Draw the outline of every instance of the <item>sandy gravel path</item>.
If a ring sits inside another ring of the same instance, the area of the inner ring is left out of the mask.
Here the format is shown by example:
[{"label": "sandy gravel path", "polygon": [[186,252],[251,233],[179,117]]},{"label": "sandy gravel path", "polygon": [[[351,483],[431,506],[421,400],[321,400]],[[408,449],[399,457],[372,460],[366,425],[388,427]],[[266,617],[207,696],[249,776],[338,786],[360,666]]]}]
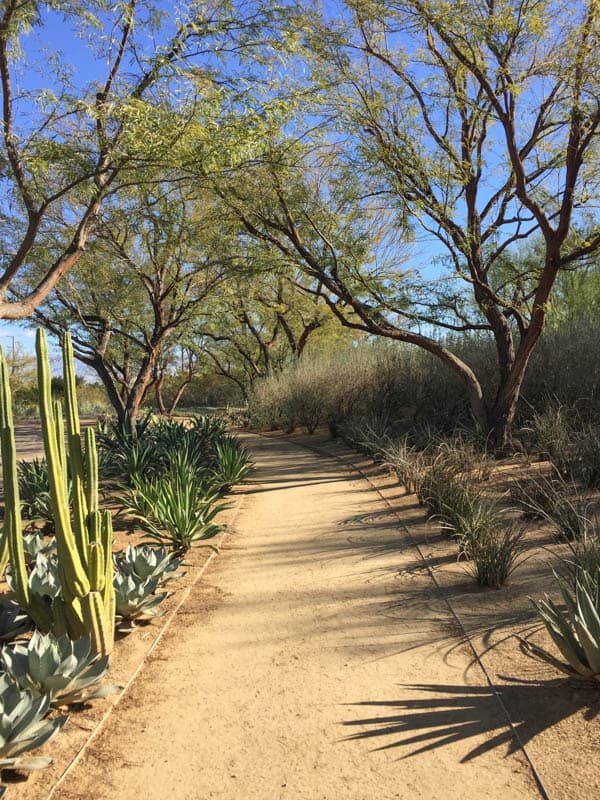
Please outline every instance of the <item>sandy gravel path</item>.
[{"label": "sandy gravel path", "polygon": [[[526,763],[518,751],[509,755],[491,740],[505,727],[502,714],[479,669],[470,667],[471,654],[459,638],[454,622],[427,574],[413,569],[403,574],[402,563],[415,563],[415,552],[395,526],[387,508],[364,480],[347,472],[337,461],[310,453],[289,442],[246,437],[258,467],[231,536],[126,699],[59,789],[60,799],[168,800],[373,800],[433,798],[509,800],[540,797]],[[465,685],[481,688],[468,693],[468,702],[457,689]]]}]

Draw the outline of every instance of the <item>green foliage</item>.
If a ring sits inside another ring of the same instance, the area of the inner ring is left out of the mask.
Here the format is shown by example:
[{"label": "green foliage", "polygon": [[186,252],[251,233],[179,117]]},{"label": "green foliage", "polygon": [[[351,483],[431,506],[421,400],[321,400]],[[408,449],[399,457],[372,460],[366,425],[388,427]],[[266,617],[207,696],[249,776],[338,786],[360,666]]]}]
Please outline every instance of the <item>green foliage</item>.
[{"label": "green foliage", "polygon": [[49,711],[50,700],[48,696],[34,697],[29,693],[18,688],[6,674],[0,674],[0,769],[10,768],[27,770],[43,768],[51,764],[51,759],[38,757],[22,758],[22,754],[39,748],[53,737],[66,722],[67,717],[57,717],[50,720],[43,719]]},{"label": "green foliage", "polygon": [[[503,525],[493,528],[489,527],[489,518],[484,517],[486,522],[478,529],[474,529],[468,545],[469,555],[473,562],[473,571],[476,581],[482,586],[494,588],[499,588],[506,584],[511,574],[519,563],[519,557],[522,552],[522,544],[523,528],[513,525]],[[484,508],[483,515],[487,514]]]},{"label": "green foliage", "polygon": [[228,492],[234,485],[243,481],[253,469],[247,452],[233,437],[223,437],[215,446],[215,452],[217,463],[213,476],[214,483],[223,492]]},{"label": "green foliage", "polygon": [[[19,489],[23,506],[23,513],[27,519],[45,521],[48,530],[53,530],[53,514],[51,504],[50,488],[47,461],[43,458],[30,461],[18,461],[18,473]],[[68,485],[69,502],[72,503],[72,486],[69,478]]]},{"label": "green foliage", "polygon": [[169,596],[166,592],[156,594],[159,582],[157,578],[147,579],[142,579],[131,572],[127,573],[119,571],[114,574],[115,605],[117,621],[121,626],[125,623],[137,621],[144,621],[161,616],[166,612],[157,607]]},{"label": "green foliage", "polygon": [[28,644],[2,648],[2,661],[7,674],[21,689],[29,691],[33,696],[46,696],[50,698],[51,705],[56,706],[86,702],[94,699],[107,697],[120,689],[116,686],[99,685],[108,670],[108,656],[100,656],[91,652],[91,644],[88,636],[72,642],[66,635],[57,638],[52,635],[35,631]]},{"label": "green foliage", "polygon": [[532,602],[552,639],[564,660],[558,659],[549,651],[528,641],[524,644],[531,654],[573,678],[593,679],[600,680],[600,583],[589,574],[582,571],[576,576],[574,593],[570,590],[563,580],[557,579],[564,606],[560,607],[547,596],[544,600]]},{"label": "green foliage", "polygon": [[135,546],[129,545],[125,551],[114,555],[115,571],[123,575],[131,575],[142,581],[157,579],[159,585],[183,576],[186,573],[176,573],[183,560],[178,558],[165,547],[153,546],[146,544]]},{"label": "green foliage", "polygon": [[133,487],[126,496],[126,511],[140,526],[150,540],[167,545],[176,553],[183,553],[195,543],[213,538],[224,528],[213,521],[217,514],[229,506],[218,502],[220,496],[218,489],[206,494],[206,485],[202,479],[190,469],[188,464],[183,460],[172,465],[170,469],[158,478],[150,479],[137,478],[133,481]]}]

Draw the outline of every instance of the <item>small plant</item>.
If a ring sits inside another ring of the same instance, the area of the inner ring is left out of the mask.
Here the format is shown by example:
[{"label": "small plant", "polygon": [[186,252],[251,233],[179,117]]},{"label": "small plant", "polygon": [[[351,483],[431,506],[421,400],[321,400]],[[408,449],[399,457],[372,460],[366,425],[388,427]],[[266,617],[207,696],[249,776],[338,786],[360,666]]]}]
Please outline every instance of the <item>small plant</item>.
[{"label": "small plant", "polygon": [[597,580],[583,570],[576,576],[574,593],[569,589],[563,580],[557,577],[558,585],[566,608],[561,608],[547,596],[544,600],[532,602],[564,660],[562,661],[547,650],[529,641],[525,642],[525,647],[530,654],[549,664],[570,677],[600,680],[600,588]]},{"label": "small plant", "polygon": [[538,477],[515,481],[510,488],[510,495],[512,500],[522,512],[524,517],[534,519],[546,519],[558,499],[564,495],[564,483],[557,474],[555,477],[538,476]]},{"label": "small plant", "polygon": [[134,489],[129,493],[127,511],[138,523],[152,541],[168,545],[176,553],[182,553],[188,550],[194,543],[213,538],[223,529],[222,525],[216,524],[213,520],[220,511],[228,507],[228,504],[218,503],[219,493],[216,489],[206,494],[205,484],[201,478],[185,469],[184,465],[174,464],[169,471],[159,479],[151,480],[135,479]]},{"label": "small plant", "polygon": [[231,437],[226,437],[221,442],[217,442],[215,448],[218,465],[214,475],[215,484],[224,492],[229,491],[233,485],[240,483],[252,471],[252,466],[249,462],[249,458],[245,449],[239,445],[237,441]]},{"label": "small plant", "polygon": [[227,424],[225,419],[221,417],[213,415],[206,414],[194,417],[191,421],[190,425],[190,429],[196,436],[201,438],[208,442],[217,442],[225,433]]},{"label": "small plant", "polygon": [[[58,562],[56,556],[46,556],[40,553],[36,557],[35,563],[29,575],[28,582],[31,593],[41,598],[53,599],[60,595],[61,587]],[[9,579],[9,586],[13,587]],[[7,581],[9,574],[11,573],[7,573]]]},{"label": "small plant", "polygon": [[409,494],[415,493],[420,489],[425,467],[425,460],[423,454],[410,446],[406,438],[387,443],[382,449],[381,453],[384,463],[395,472],[400,482]]},{"label": "small plant", "polygon": [[577,577],[581,572],[587,574],[593,581],[598,582],[600,579],[600,528],[596,522],[584,536],[569,543],[569,547],[571,551],[570,556],[565,556],[562,560],[570,573],[573,586]]},{"label": "small plant", "polygon": [[[51,607],[53,599],[60,596],[61,587],[57,557],[53,555],[47,556],[38,552],[33,566],[28,575],[28,587],[32,603],[39,606]],[[5,576],[8,585],[13,597],[16,597],[16,587],[12,567],[9,563]]]},{"label": "small plant", "polygon": [[518,564],[519,556],[522,551],[522,544],[523,528],[512,525],[506,525],[484,535],[480,535],[470,543],[470,555],[472,559],[474,576],[479,585],[494,588],[499,588],[507,583],[508,579]]},{"label": "small plant", "polygon": [[117,619],[120,623],[147,620],[161,616],[166,612],[157,607],[168,597],[168,593],[155,594],[158,584],[158,579],[142,580],[132,574],[126,574],[119,572],[114,574],[115,605]]},{"label": "small plant", "polygon": [[177,558],[165,547],[158,547],[145,544],[135,546],[129,545],[125,551],[114,555],[115,570],[124,575],[130,574],[142,581],[150,579],[156,579],[159,585],[180,577],[185,573],[176,573],[182,560]]},{"label": "small plant", "polygon": [[11,642],[31,629],[32,625],[31,619],[17,606],[13,605],[2,605],[0,607],[0,642],[4,643]]},{"label": "small plant", "polygon": [[36,630],[27,645],[17,645],[12,648],[5,647],[2,651],[2,660],[8,676],[22,689],[27,690],[34,696],[49,696],[51,705],[57,706],[83,702],[106,697],[119,690],[119,686],[107,685],[99,686],[108,670],[108,657],[91,654],[89,636],[72,642],[66,635],[57,638],[50,634],[43,634]]},{"label": "small plant", "polygon": [[35,563],[38,554],[49,555],[56,553],[56,541],[54,537],[47,537],[42,533],[34,530],[23,534],[23,544],[25,560],[29,566]]},{"label": "small plant", "polygon": [[503,520],[503,512],[495,501],[478,494],[467,495],[463,499],[459,508],[447,513],[443,525],[457,540],[459,548],[459,555],[468,559],[473,558],[474,553],[477,552],[479,542],[493,540],[498,530],[502,528]]},{"label": "small plant", "polygon": [[585,537],[591,522],[591,505],[589,499],[578,491],[576,485],[566,480],[557,472],[550,478],[542,476],[516,484],[511,491],[513,497],[517,500],[527,516],[544,519],[553,526],[560,540],[573,541]]},{"label": "small plant", "polygon": [[[35,459],[31,461],[19,461],[17,465],[18,475],[18,484],[24,517],[31,520],[43,520],[47,531],[52,531],[54,526],[47,463],[45,459]],[[69,503],[72,503],[72,482],[68,478],[67,487]]]},{"label": "small plant", "polygon": [[21,758],[23,753],[37,749],[47,742],[57,733],[67,720],[66,716],[58,717],[51,720],[44,719],[49,710],[50,700],[48,696],[34,697],[28,692],[22,690],[10,680],[6,674],[0,674],[0,769],[8,768],[30,770],[47,767],[51,762],[50,758],[35,757],[31,758]]}]

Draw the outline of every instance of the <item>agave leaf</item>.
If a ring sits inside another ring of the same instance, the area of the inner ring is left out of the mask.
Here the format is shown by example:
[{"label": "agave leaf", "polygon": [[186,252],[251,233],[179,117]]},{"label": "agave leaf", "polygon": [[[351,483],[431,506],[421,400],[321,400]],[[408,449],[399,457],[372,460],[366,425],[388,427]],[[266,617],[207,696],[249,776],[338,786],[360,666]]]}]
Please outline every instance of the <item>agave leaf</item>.
[{"label": "agave leaf", "polygon": [[523,644],[527,651],[538,658],[546,662],[558,670],[566,674],[570,677],[576,677],[580,674],[567,663],[561,661],[554,656],[548,651],[529,641],[524,641]]},{"label": "agave leaf", "polygon": [[556,621],[554,625],[544,608],[544,605],[549,605],[550,601],[546,604],[542,602],[538,603],[532,601],[543,621],[551,637],[561,653],[576,672],[587,675],[589,672],[589,666],[585,662],[583,651],[572,631],[567,620],[557,610],[555,615]]},{"label": "agave leaf", "polygon": [[[52,758],[46,757],[34,757],[22,758],[16,757],[16,758],[0,760],[0,769],[9,768],[30,771],[46,768],[52,763]],[[2,787],[1,797],[5,791],[5,787]]]}]

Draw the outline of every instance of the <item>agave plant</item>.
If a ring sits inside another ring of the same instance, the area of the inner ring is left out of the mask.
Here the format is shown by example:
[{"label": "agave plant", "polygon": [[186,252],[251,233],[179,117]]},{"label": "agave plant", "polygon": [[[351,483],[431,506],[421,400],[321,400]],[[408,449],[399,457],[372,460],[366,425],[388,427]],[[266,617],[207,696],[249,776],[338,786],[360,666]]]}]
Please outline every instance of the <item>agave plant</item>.
[{"label": "agave plant", "polygon": [[0,605],[0,642],[4,643],[13,641],[18,637],[30,630],[32,626],[32,621],[17,605]]},{"label": "agave plant", "polygon": [[242,481],[252,470],[248,455],[245,449],[239,445],[237,441],[231,437],[225,437],[221,442],[217,442],[215,446],[215,452],[218,464],[215,474],[215,482],[220,486],[221,490],[226,492],[230,490],[232,486]]},{"label": "agave plant", "polygon": [[[45,521],[47,530],[53,529],[53,519],[47,461],[43,458],[30,461],[19,461],[17,465],[19,489],[24,516],[28,519]],[[72,484],[68,479],[68,488],[69,502],[72,502]]]},{"label": "agave plant", "polygon": [[[41,598],[46,598],[49,600],[59,596],[61,587],[59,573],[58,563],[56,557],[52,555],[47,556],[39,552],[35,560],[33,568],[29,573],[28,578],[28,584],[30,592]],[[9,565],[5,574],[6,580],[13,596],[15,592],[15,585],[11,565]]]},{"label": "agave plant", "polygon": [[116,615],[119,622],[141,620],[145,620],[161,616],[166,612],[157,607],[169,596],[167,592],[156,594],[158,579],[143,580],[132,574],[125,574],[121,572],[116,572],[114,578],[115,600]]},{"label": "agave plant", "polygon": [[564,609],[555,604],[547,595],[544,600],[532,602],[552,639],[565,661],[562,661],[547,650],[529,641],[525,642],[526,649],[534,656],[544,661],[570,677],[600,680],[600,582],[588,573],[581,571],[576,577],[574,594],[564,582],[555,575],[565,605]]},{"label": "agave plant", "polygon": [[98,698],[104,698],[117,691],[120,687],[112,685],[99,685],[108,671],[108,656],[100,656],[91,653],[90,637],[84,637],[72,642],[67,635],[59,637],[35,631],[27,645],[17,645],[11,648],[5,646],[2,651],[2,660],[8,676],[22,689],[28,690],[33,696],[49,695],[51,705],[56,706],[84,702]]},{"label": "agave plant", "polygon": [[176,573],[182,560],[177,558],[165,547],[158,547],[147,544],[142,544],[135,546],[129,545],[125,551],[114,555],[115,570],[125,575],[131,575],[143,581],[150,579],[156,579],[159,586],[171,580],[182,577],[184,573]]},{"label": "agave plant", "polygon": [[51,764],[51,759],[38,757],[28,758],[21,758],[21,754],[37,749],[47,742],[57,733],[67,720],[66,716],[58,717],[51,720],[44,719],[49,710],[50,698],[46,695],[34,698],[28,691],[23,691],[4,674],[0,674],[0,769],[13,768],[28,770],[44,768]]},{"label": "agave plant", "polygon": [[23,534],[23,546],[25,559],[28,565],[34,564],[39,553],[46,556],[56,552],[56,541],[54,537],[48,537],[38,531],[33,530]]},{"label": "agave plant", "polygon": [[191,421],[190,426],[190,430],[198,437],[202,438],[207,442],[216,442],[225,434],[227,422],[224,418],[212,415],[207,414],[194,417]]},{"label": "agave plant", "polygon": [[183,553],[198,541],[211,539],[222,530],[223,526],[215,523],[214,519],[219,512],[229,506],[224,503],[218,503],[219,497],[218,490],[207,491],[204,480],[196,474],[189,472],[183,464],[173,464],[169,471],[159,479],[135,479],[134,488],[128,495],[126,510],[139,524],[150,540],[167,545],[176,553]]}]

